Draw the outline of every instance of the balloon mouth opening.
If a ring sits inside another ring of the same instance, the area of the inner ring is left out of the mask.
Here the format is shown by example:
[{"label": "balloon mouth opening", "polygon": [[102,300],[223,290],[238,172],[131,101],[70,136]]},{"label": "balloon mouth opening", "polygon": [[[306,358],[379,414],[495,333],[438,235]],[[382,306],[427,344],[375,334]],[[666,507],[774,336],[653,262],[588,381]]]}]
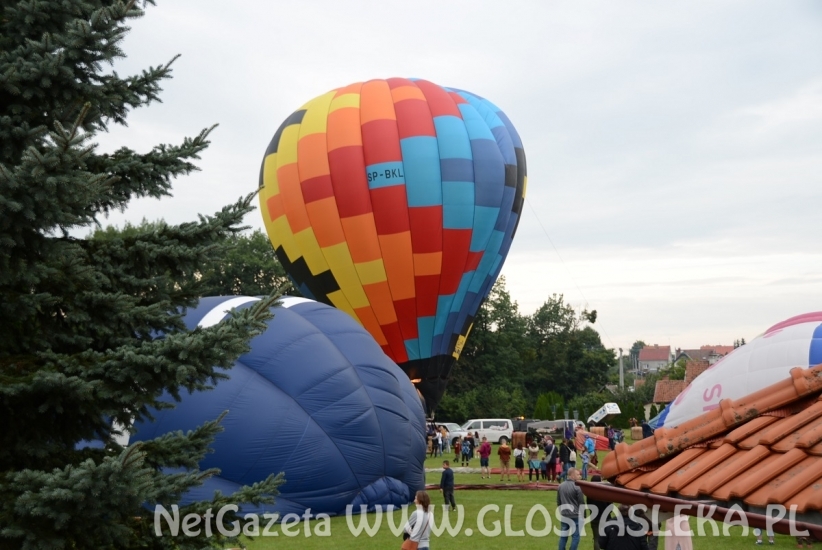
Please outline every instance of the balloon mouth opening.
[{"label": "balloon mouth opening", "polygon": [[427,418],[433,416],[441,400],[445,390],[451,369],[455,361],[454,357],[450,355],[442,355],[421,359],[409,361],[399,365],[406,374],[416,390],[422,396],[423,408]]}]

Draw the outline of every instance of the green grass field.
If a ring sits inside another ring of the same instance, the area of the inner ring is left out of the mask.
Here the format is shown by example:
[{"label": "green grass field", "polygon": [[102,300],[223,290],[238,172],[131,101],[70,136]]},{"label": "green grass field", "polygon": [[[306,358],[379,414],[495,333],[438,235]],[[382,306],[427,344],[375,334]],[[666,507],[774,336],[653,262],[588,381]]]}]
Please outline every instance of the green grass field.
[{"label": "green grass field", "polygon": [[[431,539],[431,549],[463,550],[490,549],[544,550],[558,547],[558,536],[552,532],[538,533],[546,528],[546,521],[542,513],[536,512],[530,520],[531,536],[525,532],[529,511],[539,503],[555,522],[555,493],[550,491],[464,490],[456,493],[457,502],[463,509],[463,524],[458,527],[458,513],[446,513],[457,531],[452,535],[447,530]],[[401,513],[394,512],[391,519],[395,528],[393,533],[386,514],[380,515],[381,525],[371,537],[363,530],[358,537],[353,534],[344,517],[335,517],[325,522],[308,522],[309,537],[305,535],[306,524],[296,524],[287,529],[296,536],[286,536],[278,526],[273,529],[278,535],[243,541],[250,550],[269,550],[287,548],[310,550],[316,549],[351,550],[362,548],[399,548],[401,541],[399,534],[402,524]],[[725,550],[750,549],[755,547],[753,534],[743,536],[741,527],[729,527],[730,536],[693,536],[694,549],[707,550],[721,548]],[[794,548],[795,543],[792,537],[776,535],[776,543],[773,547],[764,542],[767,548]],[[441,496],[438,492],[431,495],[436,508],[434,515],[437,524],[441,520],[443,513]],[[374,526],[379,518],[373,513],[362,516],[353,516],[352,522],[356,528],[362,520]],[[488,511],[484,517],[482,526],[478,525],[478,516],[482,508],[490,504],[498,505],[498,509]],[[592,549],[590,530],[580,543],[580,549]],[[697,521],[691,517],[691,528],[696,531]],[[723,533],[723,524],[717,524],[718,533]],[[710,534],[712,530],[706,521],[705,531]],[[659,549],[664,548],[664,541],[660,540]],[[510,519],[506,522],[506,507]],[[507,536],[505,526],[507,522],[509,528]],[[330,536],[318,536],[318,528],[320,533]],[[320,528],[320,523],[325,523],[325,527]]]},{"label": "green grass field", "polygon": [[[458,513],[444,512],[440,491],[431,491],[432,502],[436,507],[434,516],[437,527],[447,515],[450,527],[431,537],[431,549],[464,550],[491,549],[544,550],[558,547],[558,537],[552,530],[547,530],[544,514],[548,514],[555,526],[556,492],[549,490],[476,490],[457,490],[455,499],[462,510],[462,524]],[[396,511],[391,514],[369,514],[350,518],[334,517],[326,521],[313,521],[286,526],[285,532],[281,524],[271,529],[277,536],[260,536],[252,540],[242,540],[249,550],[297,549],[304,550],[326,549],[341,550],[368,548],[399,548],[401,542],[400,533],[404,522],[401,512]],[[696,550],[738,550],[755,548],[755,539],[751,531],[744,535],[741,527],[727,527],[720,523],[713,525],[720,536],[715,536],[711,522],[704,522],[703,531],[705,536],[693,536],[693,545]],[[490,480],[480,479],[480,473],[455,473],[456,485],[499,483],[499,478],[494,474]],[[795,548],[794,538],[776,534],[774,546],[768,545],[766,538],[764,548]],[[426,468],[441,468],[443,457],[431,457],[426,459]],[[589,549],[593,547],[590,529],[580,542],[579,549]],[[438,485],[441,473],[437,472],[427,472],[426,484]],[[487,509],[480,526],[480,511],[489,504],[497,507]],[[492,468],[499,465],[495,448],[491,461]],[[696,517],[690,519],[691,529],[698,534]],[[479,468],[479,459],[472,459],[471,466]],[[364,522],[371,528],[371,534],[359,527],[365,527]],[[664,549],[664,540],[660,539],[659,549]],[[453,452],[444,457],[453,461]],[[730,536],[722,536],[725,528]],[[599,452],[600,459],[607,453]]]}]

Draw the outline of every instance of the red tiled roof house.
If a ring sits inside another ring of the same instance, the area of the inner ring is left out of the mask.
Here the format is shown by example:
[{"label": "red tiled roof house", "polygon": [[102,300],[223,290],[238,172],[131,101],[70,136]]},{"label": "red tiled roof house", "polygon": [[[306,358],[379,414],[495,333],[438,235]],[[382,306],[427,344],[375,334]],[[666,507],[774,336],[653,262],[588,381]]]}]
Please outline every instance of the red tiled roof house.
[{"label": "red tiled roof house", "polygon": [[672,360],[670,346],[660,346],[656,345],[650,346],[646,346],[639,351],[638,358],[638,370],[643,373],[656,372],[665,366],[670,364]]}]

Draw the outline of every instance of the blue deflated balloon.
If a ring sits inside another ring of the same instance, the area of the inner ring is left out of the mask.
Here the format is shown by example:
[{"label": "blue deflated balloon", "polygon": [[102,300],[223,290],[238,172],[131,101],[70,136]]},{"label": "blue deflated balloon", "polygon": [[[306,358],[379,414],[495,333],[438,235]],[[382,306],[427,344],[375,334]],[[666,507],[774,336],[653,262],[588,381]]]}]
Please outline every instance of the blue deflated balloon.
[{"label": "blue deflated balloon", "polygon": [[[211,499],[216,489],[227,495],[240,487],[260,481],[273,473],[284,472],[286,480],[273,506],[241,506],[244,513],[280,512],[301,514],[310,507],[312,513],[344,514],[347,505],[375,507],[407,504],[424,485],[425,432],[424,415],[419,395],[405,373],[385,355],[369,333],[347,314],[329,306],[301,298],[283,298],[265,332],[251,341],[251,351],[239,358],[227,375],[231,378],[218,382],[213,390],[184,395],[174,409],[155,411],[155,421],[137,424],[131,441],[148,440],[176,430],[189,431],[229,410],[222,424],[226,430],[217,436],[212,446],[214,450],[199,464],[202,469],[217,467],[222,472],[185,495],[182,503]],[[184,317],[189,328],[212,325],[224,318],[230,308],[248,308],[257,298],[229,296],[205,298]]]}]

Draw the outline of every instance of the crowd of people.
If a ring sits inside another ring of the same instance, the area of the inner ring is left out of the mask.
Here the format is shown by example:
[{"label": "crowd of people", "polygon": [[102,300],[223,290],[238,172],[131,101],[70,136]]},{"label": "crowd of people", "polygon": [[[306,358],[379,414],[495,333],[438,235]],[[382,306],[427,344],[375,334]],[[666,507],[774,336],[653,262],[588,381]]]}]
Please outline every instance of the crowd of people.
[{"label": "crowd of people", "polygon": [[[504,438],[496,451],[499,461],[500,481],[511,481],[511,471],[510,460],[514,459],[513,471],[517,482],[524,482],[526,469],[528,481],[539,481],[560,482],[566,479],[568,470],[579,465],[583,481],[587,480],[589,465],[596,465],[598,461],[594,441],[587,433],[578,454],[573,439],[565,438],[556,443],[551,436],[533,438],[526,446],[519,442],[513,449]],[[486,437],[481,438],[476,432],[456,439],[453,451],[455,464],[465,467],[471,466],[473,458],[479,457],[481,478],[491,479],[490,461],[493,450]],[[428,454],[433,457],[442,456],[450,452],[450,445],[446,446],[445,442],[450,443],[447,431],[444,433],[438,429],[431,431],[430,436],[432,444]]]},{"label": "crowd of people", "polygon": [[451,443],[448,430],[443,426],[438,426],[432,422],[427,425],[428,452],[430,456],[441,456],[445,453],[450,453],[451,449]]}]

